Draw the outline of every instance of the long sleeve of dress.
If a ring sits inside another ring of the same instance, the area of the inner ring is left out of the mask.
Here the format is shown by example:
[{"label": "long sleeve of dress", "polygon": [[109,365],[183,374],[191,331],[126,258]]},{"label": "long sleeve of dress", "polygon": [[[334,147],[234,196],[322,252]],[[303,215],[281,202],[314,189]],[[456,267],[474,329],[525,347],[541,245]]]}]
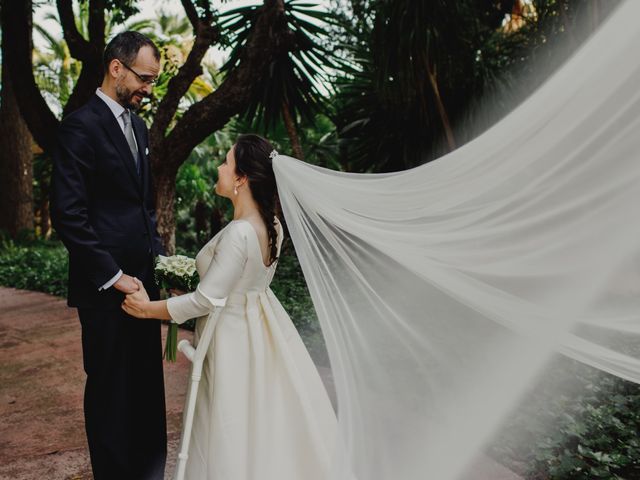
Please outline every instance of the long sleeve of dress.
[{"label": "long sleeve of dress", "polygon": [[167,308],[173,321],[180,324],[191,318],[196,318],[208,314],[217,306],[223,306],[226,298],[241,276],[248,256],[246,231],[242,229],[242,222],[229,225],[216,245],[210,265],[194,292],[167,299]]}]

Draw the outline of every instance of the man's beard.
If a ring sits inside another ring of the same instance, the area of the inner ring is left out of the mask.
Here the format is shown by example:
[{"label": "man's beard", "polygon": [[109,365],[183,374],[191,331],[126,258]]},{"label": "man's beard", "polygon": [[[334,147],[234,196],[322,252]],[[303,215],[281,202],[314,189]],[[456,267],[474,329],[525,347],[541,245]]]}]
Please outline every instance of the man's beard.
[{"label": "man's beard", "polygon": [[144,98],[145,96],[143,93],[133,92],[128,89],[124,86],[120,84],[116,84],[115,90],[119,103],[128,109],[136,111],[140,108],[142,101],[140,103],[136,104],[132,102],[133,95],[138,95]]}]

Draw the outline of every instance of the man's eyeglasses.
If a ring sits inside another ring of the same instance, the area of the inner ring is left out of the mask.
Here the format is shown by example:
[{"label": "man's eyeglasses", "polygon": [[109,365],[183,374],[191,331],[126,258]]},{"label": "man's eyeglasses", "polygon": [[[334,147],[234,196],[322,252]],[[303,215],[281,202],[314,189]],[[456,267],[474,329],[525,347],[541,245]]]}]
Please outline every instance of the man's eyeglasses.
[{"label": "man's eyeglasses", "polygon": [[155,76],[145,75],[141,75],[139,74],[124,62],[118,59],[122,65],[134,74],[142,82],[148,85],[153,85],[157,83],[157,79]]}]

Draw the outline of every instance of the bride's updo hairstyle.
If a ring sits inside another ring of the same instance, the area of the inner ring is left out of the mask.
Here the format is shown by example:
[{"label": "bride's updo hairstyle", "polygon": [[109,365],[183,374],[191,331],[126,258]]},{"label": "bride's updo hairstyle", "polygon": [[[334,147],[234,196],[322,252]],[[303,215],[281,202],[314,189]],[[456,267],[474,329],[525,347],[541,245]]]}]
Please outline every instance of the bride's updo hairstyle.
[{"label": "bride's updo hairstyle", "polygon": [[273,146],[263,137],[253,134],[243,134],[238,137],[234,146],[234,154],[236,166],[236,175],[247,176],[250,191],[259,208],[260,214],[267,228],[269,238],[270,252],[269,266],[277,259],[277,233],[275,228],[274,217],[279,214],[277,188],[273,170],[271,154],[274,150]]}]

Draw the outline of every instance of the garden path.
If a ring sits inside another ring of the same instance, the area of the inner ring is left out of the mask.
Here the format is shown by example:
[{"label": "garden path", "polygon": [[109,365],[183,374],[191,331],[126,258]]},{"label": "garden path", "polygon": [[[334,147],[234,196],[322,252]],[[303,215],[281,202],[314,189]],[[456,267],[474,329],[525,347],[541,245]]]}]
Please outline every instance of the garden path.
[{"label": "garden path", "polygon": [[[82,364],[80,324],[75,309],[68,308],[64,299],[41,293],[0,287],[0,417],[0,480],[39,480],[43,479],[88,480],[92,478],[84,429],[83,410],[83,392],[85,377]],[[167,412],[168,445],[167,480],[173,473],[179,440],[183,406],[190,363],[180,354],[177,362],[164,364]],[[521,480],[519,477],[487,457],[479,458],[464,480]],[[318,366],[320,372],[335,405],[335,396],[329,367]],[[179,338],[191,338],[191,332],[180,329]],[[163,326],[163,339],[166,334],[166,326]]]}]

